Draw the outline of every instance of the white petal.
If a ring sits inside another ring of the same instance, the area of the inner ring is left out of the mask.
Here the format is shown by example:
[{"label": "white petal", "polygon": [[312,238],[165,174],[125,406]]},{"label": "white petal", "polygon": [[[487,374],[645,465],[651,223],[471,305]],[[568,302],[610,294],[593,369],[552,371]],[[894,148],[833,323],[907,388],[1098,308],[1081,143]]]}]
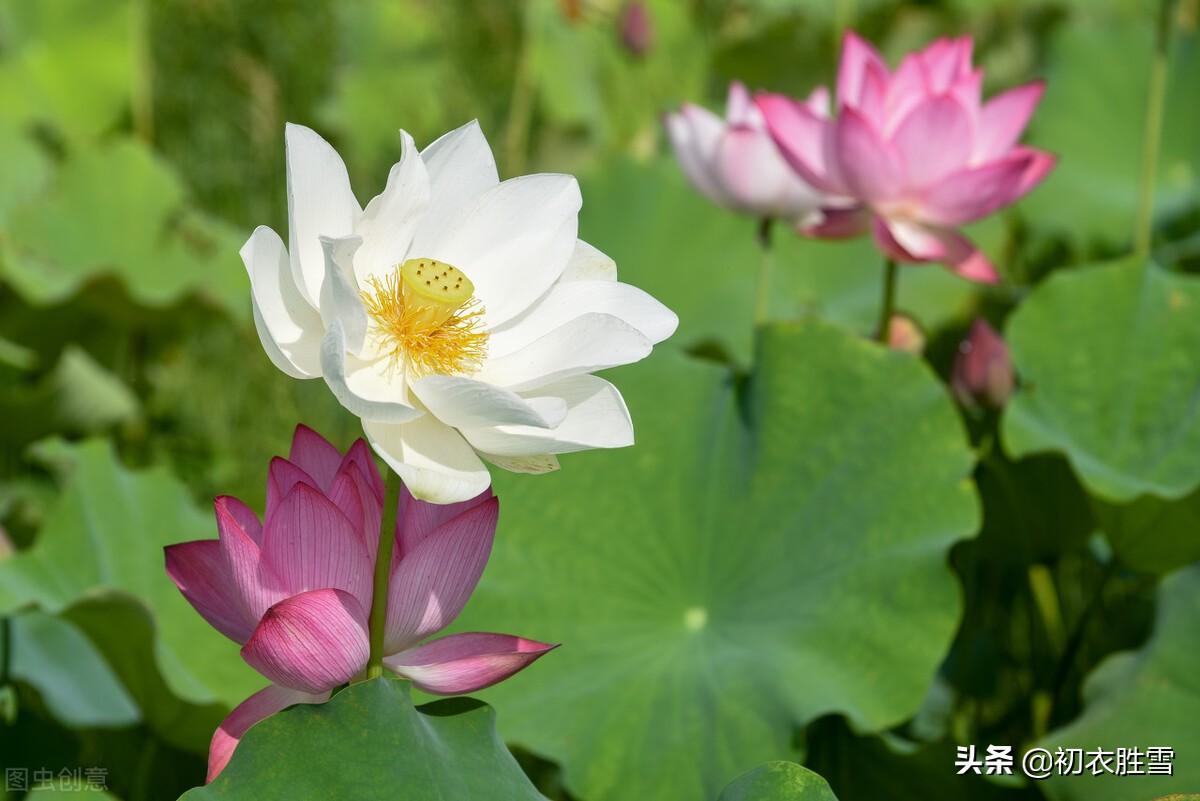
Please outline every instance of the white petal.
[{"label": "white petal", "polygon": [[326,383],[342,405],[350,412],[363,419],[398,423],[416,419],[424,413],[407,403],[403,373],[389,374],[385,360],[365,362],[347,352],[344,335],[340,325],[336,321],[327,331],[321,347],[321,365]]},{"label": "white petal", "polygon": [[499,184],[498,172],[492,151],[477,121],[472,121],[440,137],[421,152],[421,157],[428,172],[431,190],[427,213],[416,242],[420,247],[429,247],[441,238],[445,226],[453,222],[458,212],[475,202],[483,193]]},{"label": "white petal", "polygon": [[668,115],[666,119],[666,130],[677,160],[682,170],[694,188],[717,204],[726,205],[727,201],[723,191],[713,172],[713,164],[717,143],[726,126],[724,122],[710,111],[696,106],[686,105],[680,112]]},{"label": "white petal", "polygon": [[570,260],[559,281],[594,280],[617,281],[617,267],[614,260],[590,244],[578,239]]},{"label": "white petal", "polygon": [[489,355],[496,359],[526,346],[538,338],[586,313],[602,313],[617,317],[643,334],[653,345],[663,341],[675,331],[679,320],[674,313],[647,293],[628,284],[605,281],[580,280],[558,283],[530,309],[518,318],[491,333],[488,344]]},{"label": "white petal", "polygon": [[315,309],[318,304],[324,273],[324,262],[319,236],[339,237],[351,235],[361,209],[351,189],[347,172],[343,161],[331,145],[309,128],[288,123],[285,128],[285,143],[287,167],[287,193],[289,217],[289,249],[293,274],[299,291]]},{"label": "white petal", "polygon": [[561,398],[568,406],[567,416],[559,426],[551,430],[522,426],[498,426],[487,428],[463,428],[462,433],[479,452],[510,457],[533,456],[546,453],[557,454],[595,448],[614,448],[632,445],[634,441],[632,423],[626,406],[619,392],[612,384],[595,376],[581,375],[542,388],[537,394]]},{"label": "white petal", "polygon": [[412,390],[431,413],[444,423],[455,427],[515,424],[547,428],[559,425],[566,413],[566,403],[557,398],[536,398],[527,400],[510,391],[466,377],[431,375],[411,383]]},{"label": "white petal", "polygon": [[409,423],[395,424],[364,420],[364,431],[372,447],[401,478],[411,494],[418,499],[441,504],[456,503],[474,498],[490,485],[490,475],[474,451],[457,431],[441,423],[429,414]]},{"label": "white petal", "polygon": [[402,158],[390,170],[385,190],[369,202],[357,224],[356,232],[363,238],[363,246],[354,257],[354,271],[360,286],[366,286],[370,277],[384,275],[403,262],[411,244],[416,230],[424,216],[430,199],[430,177],[410,135],[401,130]]},{"label": "white petal", "polygon": [[324,253],[325,277],[321,286],[320,311],[322,320],[327,330],[335,324],[339,325],[343,334],[345,348],[355,354],[362,351],[367,329],[367,316],[352,269],[355,255],[362,243],[362,238],[355,236],[333,239],[322,236],[320,240]]},{"label": "white petal", "polygon": [[572,376],[639,361],[651,352],[652,344],[642,333],[618,318],[607,314],[587,313],[542,336],[520,349],[495,359],[489,358],[475,378],[519,392]]},{"label": "white petal", "polygon": [[490,326],[499,325],[524,311],[560,277],[574,250],[581,197],[578,185],[573,176],[538,174],[508,180],[487,191],[459,214],[437,239],[425,246],[415,242],[410,256],[434,258],[456,266],[470,278],[485,309]]},{"label": "white petal", "polygon": [[507,471],[526,474],[543,474],[556,471],[560,469],[559,461],[554,454],[540,454],[528,456],[505,456],[480,452],[479,455],[486,461]]},{"label": "white petal", "polygon": [[239,251],[251,282],[253,311],[256,328],[269,357],[284,373],[297,378],[314,378],[320,375],[320,344],[323,328],[319,314],[301,295],[294,282],[287,253],[282,241],[272,229],[260,225]]}]

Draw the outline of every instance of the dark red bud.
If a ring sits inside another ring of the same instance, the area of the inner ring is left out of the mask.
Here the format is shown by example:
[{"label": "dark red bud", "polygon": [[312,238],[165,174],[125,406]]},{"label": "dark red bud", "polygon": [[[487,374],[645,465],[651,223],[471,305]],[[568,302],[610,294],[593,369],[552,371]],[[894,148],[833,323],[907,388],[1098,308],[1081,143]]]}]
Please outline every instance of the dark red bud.
[{"label": "dark red bud", "polygon": [[998,409],[1003,407],[1011,395],[1015,385],[1015,374],[1007,345],[997,332],[984,320],[978,319],[973,324],[967,338],[960,343],[953,367],[951,384],[955,394],[964,405],[985,407]]}]

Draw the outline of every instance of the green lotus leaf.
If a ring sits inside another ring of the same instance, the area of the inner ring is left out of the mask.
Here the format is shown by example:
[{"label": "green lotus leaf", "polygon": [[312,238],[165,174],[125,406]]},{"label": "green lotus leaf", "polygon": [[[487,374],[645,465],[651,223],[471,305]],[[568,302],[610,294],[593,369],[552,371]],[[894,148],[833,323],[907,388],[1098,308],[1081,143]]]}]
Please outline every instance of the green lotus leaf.
[{"label": "green lotus leaf", "polygon": [[195,508],[183,487],[161,467],[131,473],[119,464],[107,442],[96,440],[73,445],[54,440],[39,448],[39,458],[53,465],[63,477],[63,493],[40,531],[35,546],[0,563],[0,614],[32,606],[66,617],[82,630],[108,661],[149,724],[175,745],[203,751],[223,710],[241,701],[265,683],[238,658],[237,645],[210,628],[182,597],[163,571],[162,546],[183,540],[211,537],[214,525],[208,516]]},{"label": "green lotus leaf", "polygon": [[590,801],[714,798],[731,778],[768,760],[795,758],[794,727],[828,711],[842,711],[862,730],[879,730],[909,717],[920,705],[960,617],[960,593],[945,560],[948,548],[978,527],[978,502],[968,477],[973,463],[961,424],[943,388],[923,363],[815,321],[763,328],[756,370],[744,386],[717,367],[667,351],[621,372],[617,379],[639,429],[636,448],[564,458],[562,471],[536,480],[496,476],[502,526],[480,591],[459,625],[468,630],[514,630],[564,647],[521,675],[484,693],[500,711],[505,738],[562,764],[568,791]]},{"label": "green lotus leaf", "polygon": [[470,698],[447,699],[416,708],[412,705],[407,682],[391,679],[378,679],[349,686],[323,705],[298,705],[256,724],[241,740],[229,764],[212,784],[184,793],[184,801],[215,801],[219,799],[322,801],[329,799],[432,801],[544,801],[495,732],[495,715],[489,706]]},{"label": "green lotus leaf", "polygon": [[[1051,45],[1046,94],[1031,123],[1030,143],[1062,155],[1053,173],[1021,206],[1032,224],[1077,238],[1082,243],[1098,240],[1119,244],[1131,239],[1139,198],[1141,158],[1156,5],[1129,3],[1131,13],[1094,13],[1093,3],[1079,4],[1071,23],[1058,26]],[[1169,214],[1196,202],[1200,195],[1200,104],[1193,102],[1196,82],[1200,81],[1200,59],[1196,59],[1194,28],[1176,41],[1165,103],[1166,113],[1156,185],[1156,211]]]},{"label": "green lotus leaf", "polygon": [[1040,745],[1053,752],[1058,748],[1107,749],[1138,748],[1143,751],[1142,770],[1148,771],[1148,761],[1144,753],[1150,747],[1173,748],[1172,775],[1110,775],[1053,776],[1041,785],[1053,801],[1123,801],[1132,797],[1151,798],[1192,790],[1200,786],[1200,734],[1195,721],[1200,718],[1200,636],[1200,566],[1193,566],[1165,578],[1159,589],[1157,615],[1153,635],[1140,651],[1113,655],[1090,675],[1083,689],[1085,708],[1081,716],[1066,727],[1051,733]]},{"label": "green lotus leaf", "polygon": [[134,299],[148,305],[164,306],[193,291],[244,316],[248,305],[248,281],[236,255],[242,239],[230,228],[187,209],[184,189],[174,171],[148,148],[133,139],[118,139],[109,144],[84,148],[62,165],[46,192],[11,210],[0,242],[3,246],[0,274],[30,300],[40,304],[61,301],[94,277],[111,273],[119,276]]},{"label": "green lotus leaf", "polygon": [[768,763],[752,770],[734,780],[719,796],[718,801],[838,801],[826,781],[817,774],[795,763],[777,761]]},{"label": "green lotus leaf", "polygon": [[1057,273],[1037,288],[1008,321],[1006,335],[1023,387],[1008,406],[1002,423],[1006,449],[1018,456],[1049,449],[1063,452],[1092,495],[1121,504],[1146,494],[1175,500],[1200,487],[1200,405],[1196,404],[1200,378],[1200,279],[1167,272],[1150,263],[1130,260]]}]

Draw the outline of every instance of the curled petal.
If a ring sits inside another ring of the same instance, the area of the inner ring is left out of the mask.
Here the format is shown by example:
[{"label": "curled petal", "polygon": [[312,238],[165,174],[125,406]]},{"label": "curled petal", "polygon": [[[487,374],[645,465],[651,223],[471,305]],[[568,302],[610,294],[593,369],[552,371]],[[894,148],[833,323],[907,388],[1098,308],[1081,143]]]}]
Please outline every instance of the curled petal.
[{"label": "curled petal", "polygon": [[456,430],[443,424],[430,414],[408,423],[394,424],[364,420],[364,431],[373,448],[401,478],[414,497],[437,503],[454,503],[475,497],[490,485],[490,474],[474,451]]},{"label": "curled petal", "polygon": [[385,663],[390,669],[412,681],[419,688],[432,694],[451,695],[475,692],[508,678],[558,646],[509,635],[486,633],[462,633],[448,636],[386,658]]},{"label": "curled petal", "polygon": [[327,331],[321,345],[321,360],[323,375],[327,385],[344,408],[362,419],[393,423],[406,422],[420,417],[423,413],[405,401],[403,375],[400,371],[393,372],[386,358],[367,363],[347,352],[347,339],[340,323],[334,323]]},{"label": "curled petal", "polygon": [[324,693],[348,681],[367,665],[369,653],[366,612],[353,596],[336,589],[318,589],[289,597],[270,607],[241,651],[244,660],[273,682],[289,688],[315,694]]},{"label": "curled petal", "polygon": [[490,555],[498,514],[498,503],[495,498],[490,498],[443,524],[402,558],[393,570],[390,581],[384,653],[395,653],[449,625],[459,613],[475,588]]},{"label": "curled petal", "polygon": [[183,595],[202,617],[223,634],[238,643],[244,643],[253,631],[255,621],[248,620],[217,540],[203,540],[175,544],[165,548],[166,571]]},{"label": "curled petal", "polygon": [[553,429],[536,428],[528,426],[504,426],[465,428],[461,433],[478,451],[499,457],[521,457],[567,453],[586,449],[627,447],[634,443],[633,427],[625,402],[616,387],[597,376],[579,375],[540,388],[534,392],[544,397],[561,399],[567,409],[565,419]]},{"label": "curled petal", "polygon": [[287,252],[279,236],[270,228],[259,226],[239,251],[251,283],[253,312],[256,329],[269,358],[280,370],[295,378],[314,378],[320,375],[319,350],[323,326],[318,312],[297,288]]},{"label": "curled petal", "polygon": [[251,696],[240,704],[227,716],[214,733],[210,745],[206,782],[212,782],[226,766],[243,735],[255,724],[273,714],[293,705],[323,703],[329,699],[329,692],[311,694],[275,685],[271,685]]}]

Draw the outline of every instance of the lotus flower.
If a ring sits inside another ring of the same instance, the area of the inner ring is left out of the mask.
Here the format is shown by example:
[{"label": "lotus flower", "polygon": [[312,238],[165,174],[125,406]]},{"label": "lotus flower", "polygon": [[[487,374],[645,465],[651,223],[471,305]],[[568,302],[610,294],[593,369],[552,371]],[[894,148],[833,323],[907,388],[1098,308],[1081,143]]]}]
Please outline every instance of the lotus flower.
[{"label": "lotus flower", "polygon": [[1056,161],[1049,153],[1016,144],[1044,90],[1038,81],[1005,92],[985,103],[981,101],[982,71],[972,67],[972,39],[939,39],[923,50],[906,56],[893,73],[870,45],[850,31],[844,40],[837,82],[837,115],[779,95],[761,94],[756,101],[785,159],[807,182],[836,198],[820,221],[802,229],[816,237],[850,237],[869,231],[884,254],[901,262],[943,262],[968,279],[987,283],[999,280],[993,265],[956,229],[1017,201],[1046,177]]},{"label": "lotus flower", "polygon": [[962,404],[971,407],[1003,408],[1012,393],[1015,383],[1015,373],[1008,347],[1000,335],[983,319],[978,319],[973,324],[966,339],[961,342],[952,368],[951,387]]},{"label": "lotus flower", "polygon": [[[292,704],[324,702],[332,690],[363,672],[369,658],[368,616],[384,494],[383,482],[365,443],[359,439],[344,455],[311,429],[299,426],[288,459],[275,458],[269,468],[265,521],[234,497],[219,497],[215,503],[219,539],[174,544],[166,549],[166,571],[189,602],[215,628],[241,645],[243,659],[273,683],[235,708],[214,735],[210,749],[208,777],[210,781],[224,768],[244,731],[263,718]],[[419,501],[401,490],[389,589],[384,648],[386,666],[427,692],[446,695],[472,692],[509,677],[555,646],[504,634],[462,633],[419,644],[451,623],[465,605],[488,560],[499,506],[489,490],[463,503],[442,506]]]},{"label": "lotus flower", "polygon": [[[666,129],[678,162],[693,187],[716,204],[755,217],[805,221],[821,207],[822,195],[788,168],[768,132],[764,120],[742,83],[734,82],[729,88],[725,120],[701,107],[689,104],[665,118]],[[816,106],[828,103],[819,91],[808,101]]]},{"label": "lotus flower", "polygon": [[268,357],[285,373],[301,379],[323,378],[343,406],[362,419],[368,441],[417,498],[444,504],[473,499],[491,483],[482,460],[523,473],[557,469],[557,453],[631,445],[633,427],[619,390],[591,372],[640,360],[677,327],[677,317],[645,292],[617,281],[614,261],[576,237],[581,195],[575,179],[567,175],[535,174],[499,182],[491,149],[475,122],[443,136],[420,153],[402,130],[403,155],[389,174],[385,190],[362,208],[351,189],[345,167],[335,150],[312,130],[291,124],[286,127],[289,228],[288,246],[270,228],[258,227],[240,252],[250,277],[255,324]]}]

